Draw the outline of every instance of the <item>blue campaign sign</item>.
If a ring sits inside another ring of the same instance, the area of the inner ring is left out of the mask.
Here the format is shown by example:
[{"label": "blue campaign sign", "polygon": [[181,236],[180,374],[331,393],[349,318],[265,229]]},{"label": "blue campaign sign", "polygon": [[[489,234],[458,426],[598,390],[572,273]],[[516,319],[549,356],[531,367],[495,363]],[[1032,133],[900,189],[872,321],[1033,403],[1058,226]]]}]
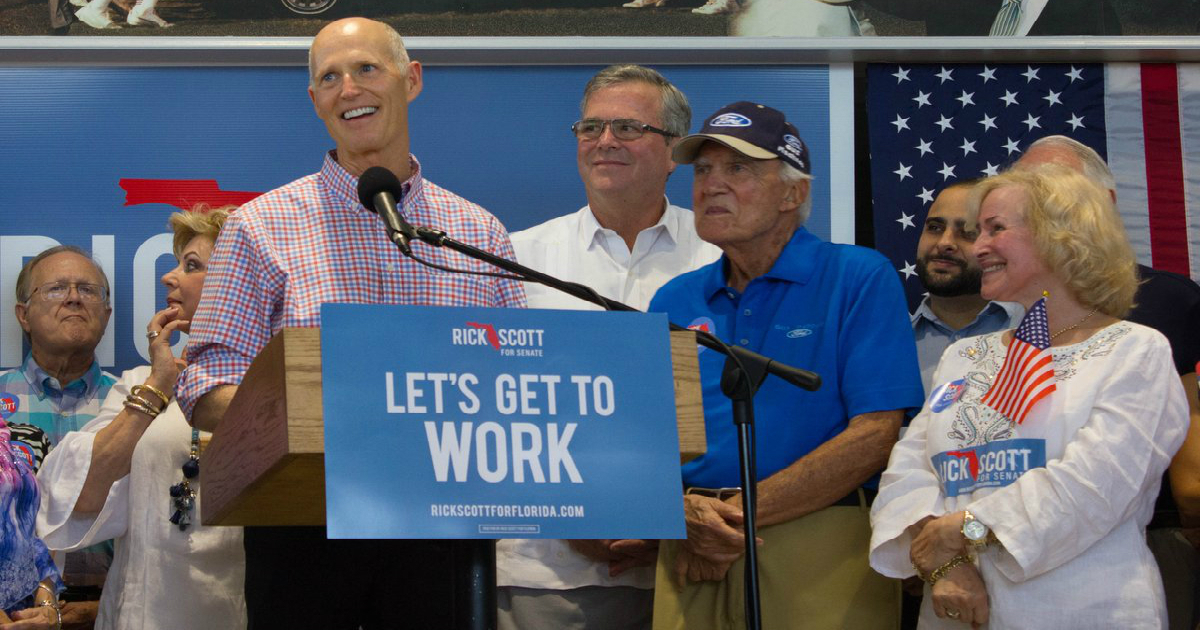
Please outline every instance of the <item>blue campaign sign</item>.
[{"label": "blue campaign sign", "polygon": [[[325,304],[321,314],[328,536],[337,538],[684,538],[681,483],[667,319],[661,314],[376,305]],[[364,326],[363,321],[390,322],[388,326]]]}]

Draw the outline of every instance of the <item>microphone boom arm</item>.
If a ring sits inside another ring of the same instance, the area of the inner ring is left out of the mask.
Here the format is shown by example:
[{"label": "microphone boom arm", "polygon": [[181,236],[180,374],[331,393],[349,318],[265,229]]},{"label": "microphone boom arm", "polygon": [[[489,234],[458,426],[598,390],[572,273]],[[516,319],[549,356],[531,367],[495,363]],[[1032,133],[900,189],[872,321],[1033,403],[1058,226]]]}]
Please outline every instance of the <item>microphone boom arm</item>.
[{"label": "microphone boom arm", "polygon": [[[417,239],[433,246],[450,249],[517,275],[561,291],[579,299],[595,304],[607,310],[642,312],[623,303],[604,298],[586,286],[562,280],[451,238],[443,231],[422,227],[415,227],[414,232]],[[822,378],[816,373],[787,365],[746,349],[726,344],[707,331],[689,329],[669,322],[670,329],[674,331],[691,331],[696,333],[698,343],[740,362],[748,368],[753,364],[761,369],[805,390],[814,391],[820,387]]]}]

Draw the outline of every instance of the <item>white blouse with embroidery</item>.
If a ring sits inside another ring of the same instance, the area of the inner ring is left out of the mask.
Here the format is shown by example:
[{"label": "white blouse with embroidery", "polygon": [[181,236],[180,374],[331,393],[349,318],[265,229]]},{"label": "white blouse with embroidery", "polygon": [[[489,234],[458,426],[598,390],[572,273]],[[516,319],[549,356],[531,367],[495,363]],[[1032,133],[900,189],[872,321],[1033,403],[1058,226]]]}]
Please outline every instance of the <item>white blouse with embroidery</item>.
[{"label": "white blouse with embroidery", "polygon": [[[1162,475],[1185,437],[1189,418],[1186,400],[1165,337],[1150,328],[1122,321],[1100,330],[1083,342],[1051,349],[1057,389],[1035,406],[1025,422],[1016,425],[979,402],[1000,369],[1007,349],[1000,332],[962,340],[947,348],[934,374],[933,393],[893,451],[872,510],[871,566],[887,577],[914,576],[909,557],[911,538],[904,529],[926,516],[938,516],[968,509],[995,533],[1003,547],[992,545],[980,552],[977,563],[988,592],[991,630],[1042,628],[1165,628],[1166,612],[1159,571],[1145,541],[1145,527],[1151,518]],[[962,623],[935,618],[927,591],[921,613],[921,628],[963,628]]]}]

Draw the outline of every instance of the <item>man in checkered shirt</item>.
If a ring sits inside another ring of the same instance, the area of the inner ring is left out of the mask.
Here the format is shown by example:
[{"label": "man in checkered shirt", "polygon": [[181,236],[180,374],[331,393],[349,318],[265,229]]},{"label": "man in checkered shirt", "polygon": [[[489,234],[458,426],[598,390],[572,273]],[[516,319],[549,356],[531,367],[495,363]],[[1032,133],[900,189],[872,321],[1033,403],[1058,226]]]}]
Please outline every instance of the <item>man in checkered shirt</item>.
[{"label": "man in checkered shirt", "polygon": [[[360,204],[356,190],[358,176],[370,166],[384,166],[403,181],[401,209],[411,223],[441,229],[474,246],[511,259],[514,254],[505,229],[492,214],[425,179],[419,161],[409,152],[408,105],[422,91],[422,65],[409,60],[400,36],[386,24],[353,17],[330,24],[318,33],[309,52],[309,93],[337,148],[326,156],[321,171],[264,194],[232,214],[216,244],[201,301],[192,324],[185,371],[177,390],[180,404],[195,426],[210,431],[222,418],[251,360],[282,327],[318,327],[320,304],[329,302],[524,307],[526,295],[515,281],[430,271],[401,255],[388,238],[379,218]],[[452,596],[450,550],[440,541],[327,541],[324,528],[246,528],[246,595],[250,627],[374,628],[403,626],[418,628],[450,627]],[[421,258],[449,267],[485,271],[488,267],[447,249],[422,249]]]}]

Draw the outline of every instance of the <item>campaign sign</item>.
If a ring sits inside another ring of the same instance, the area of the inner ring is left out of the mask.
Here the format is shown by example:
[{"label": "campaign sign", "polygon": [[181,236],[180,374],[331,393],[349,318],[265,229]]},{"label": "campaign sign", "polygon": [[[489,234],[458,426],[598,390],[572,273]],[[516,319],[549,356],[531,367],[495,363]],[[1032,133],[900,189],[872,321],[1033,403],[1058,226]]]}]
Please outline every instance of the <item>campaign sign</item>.
[{"label": "campaign sign", "polygon": [[667,319],[661,314],[379,305],[324,304],[321,312],[327,523],[329,538],[684,538],[681,481]]},{"label": "campaign sign", "polygon": [[983,445],[935,454],[931,459],[934,470],[942,484],[944,496],[953,497],[969,493],[981,488],[1008,486],[1031,469],[1046,467],[1045,439],[1018,438],[991,442]]}]

